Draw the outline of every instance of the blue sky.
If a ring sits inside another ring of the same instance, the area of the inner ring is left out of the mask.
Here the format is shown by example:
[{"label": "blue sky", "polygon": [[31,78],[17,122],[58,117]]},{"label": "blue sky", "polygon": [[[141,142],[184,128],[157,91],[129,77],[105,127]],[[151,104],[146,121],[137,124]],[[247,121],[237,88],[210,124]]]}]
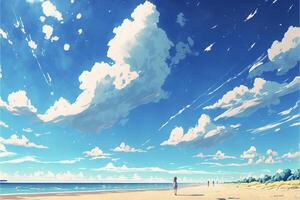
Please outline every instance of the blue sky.
[{"label": "blue sky", "polygon": [[166,182],[176,175],[181,182],[196,182],[210,180],[235,180],[251,175],[272,174],[284,168],[299,169],[299,94],[300,82],[299,71],[300,49],[299,2],[291,0],[225,1],[61,1],[18,0],[11,2],[1,0],[1,88],[0,111],[1,115],[0,158],[0,177],[15,181],[90,181],[113,182]]}]

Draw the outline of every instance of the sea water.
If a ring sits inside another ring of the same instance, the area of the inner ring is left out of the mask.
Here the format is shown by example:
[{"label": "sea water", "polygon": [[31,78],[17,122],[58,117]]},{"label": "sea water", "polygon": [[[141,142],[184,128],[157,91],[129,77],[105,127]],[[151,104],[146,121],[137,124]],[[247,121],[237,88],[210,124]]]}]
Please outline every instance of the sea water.
[{"label": "sea water", "polygon": [[[167,189],[172,189],[172,183],[0,183],[0,195],[26,194],[34,194],[53,193],[76,192],[110,191],[139,190],[144,190]],[[190,185],[191,184],[181,184],[182,187]]]}]

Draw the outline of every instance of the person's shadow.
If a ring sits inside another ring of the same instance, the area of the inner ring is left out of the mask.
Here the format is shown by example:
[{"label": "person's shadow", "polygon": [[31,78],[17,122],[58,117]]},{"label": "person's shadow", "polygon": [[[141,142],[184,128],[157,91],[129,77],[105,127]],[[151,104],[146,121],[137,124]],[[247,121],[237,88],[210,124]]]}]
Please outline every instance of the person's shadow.
[{"label": "person's shadow", "polygon": [[177,196],[204,196],[204,194],[177,194]]}]

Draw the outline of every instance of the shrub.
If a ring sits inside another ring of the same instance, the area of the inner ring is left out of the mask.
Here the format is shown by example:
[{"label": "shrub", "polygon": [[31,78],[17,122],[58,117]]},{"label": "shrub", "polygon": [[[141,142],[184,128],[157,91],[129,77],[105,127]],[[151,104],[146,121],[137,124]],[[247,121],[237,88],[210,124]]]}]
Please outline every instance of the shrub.
[{"label": "shrub", "polygon": [[249,183],[257,181],[261,183],[268,183],[278,181],[296,180],[300,180],[300,169],[295,170],[293,174],[290,169],[288,169],[283,170],[283,171],[272,176],[266,175],[263,177],[256,179],[252,177],[245,178],[239,182],[245,183]]}]

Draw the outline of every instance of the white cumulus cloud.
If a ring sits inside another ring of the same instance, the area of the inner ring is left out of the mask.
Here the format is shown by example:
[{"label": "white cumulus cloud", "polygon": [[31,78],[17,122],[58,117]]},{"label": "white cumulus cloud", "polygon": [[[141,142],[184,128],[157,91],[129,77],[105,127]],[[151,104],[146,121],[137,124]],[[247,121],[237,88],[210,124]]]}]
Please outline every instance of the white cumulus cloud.
[{"label": "white cumulus cloud", "polygon": [[58,21],[62,21],[63,19],[63,18],[62,14],[58,11],[56,7],[51,1],[47,0],[45,1],[41,4],[44,15],[48,17],[53,17],[57,19]]},{"label": "white cumulus cloud", "polygon": [[81,28],[77,30],[77,32],[80,36],[83,32],[83,29]]},{"label": "white cumulus cloud", "polygon": [[[255,146],[250,146],[248,150],[244,151],[240,156],[242,159],[247,160],[247,162],[237,163],[226,163],[226,164],[215,162],[202,162],[201,164],[218,166],[223,167],[223,166],[230,167],[240,167],[252,165],[263,164],[273,164],[281,162],[280,157],[278,157],[278,153],[275,151],[271,149],[268,149],[265,154],[262,154],[258,153]],[[194,157],[205,157],[207,156],[203,154],[199,154],[199,156],[197,155]],[[222,155],[221,152],[220,155]]]},{"label": "white cumulus cloud", "polygon": [[[114,38],[109,41],[107,56],[114,61],[110,64],[103,62],[96,62],[92,67],[90,71],[85,71],[79,76],[80,88],[82,91],[73,103],[61,97],[43,114],[38,114],[37,117],[44,122],[50,122],[62,124],[71,127],[87,132],[98,132],[104,128],[108,128],[127,116],[131,110],[144,104],[157,102],[161,99],[166,98],[168,94],[161,88],[170,72],[170,70],[166,62],[169,57],[169,50],[173,44],[168,38],[164,30],[158,27],[159,17],[159,13],[154,5],[147,1],[135,9],[131,15],[131,19],[125,19],[122,24],[112,30],[115,34]],[[0,102],[1,105],[6,102]]]},{"label": "white cumulus cloud", "polygon": [[105,153],[98,147],[96,147],[94,148],[89,151],[85,151],[84,153],[87,157],[91,157],[91,159],[107,158],[107,156],[111,155],[106,153]]},{"label": "white cumulus cloud", "polygon": [[0,97],[0,108],[3,108],[7,110],[16,115],[32,115],[32,114],[37,112],[37,110],[31,103],[30,98],[29,100],[26,93],[27,92],[19,90],[21,91],[14,92],[8,95],[7,102],[4,102]]},{"label": "white cumulus cloud", "polygon": [[217,125],[213,123],[208,115],[202,114],[198,120],[198,123],[194,126],[196,127],[192,127],[186,132],[188,133],[184,133],[184,129],[181,127],[176,127],[172,130],[170,135],[168,139],[165,141],[160,144],[162,145],[177,145],[181,143],[185,143],[188,142],[196,144],[202,146],[208,146],[213,145],[217,143],[230,136],[239,126],[230,126],[226,127],[222,125]]},{"label": "white cumulus cloud", "polygon": [[51,37],[51,42],[56,41],[60,40],[59,39],[59,37],[58,36],[55,36]]},{"label": "white cumulus cloud", "polygon": [[0,28],[0,34],[1,38],[5,39],[5,41],[6,39],[8,43],[12,45],[13,43],[12,42],[8,37],[8,33],[4,31],[4,30]]},{"label": "white cumulus cloud", "polygon": [[21,146],[31,148],[37,148],[42,149],[49,148],[43,145],[40,145],[30,142],[28,138],[27,137],[23,135],[19,137],[15,134],[14,134],[10,136],[11,137],[6,139],[2,137],[0,137],[0,143],[4,144],[9,145]]},{"label": "white cumulus cloud", "polygon": [[44,38],[48,40],[50,39],[53,33],[53,27],[49,25],[43,25],[42,30],[45,35],[45,37]]},{"label": "white cumulus cloud", "polygon": [[121,144],[113,149],[114,152],[123,152],[127,153],[140,152],[145,152],[144,150],[140,149],[138,149],[131,147],[123,142]]},{"label": "white cumulus cloud", "polygon": [[45,22],[46,18],[45,16],[40,16],[39,19],[42,23]]},{"label": "white cumulus cloud", "polygon": [[67,42],[66,45],[65,43],[63,47],[65,51],[69,51],[70,47],[70,46]]},{"label": "white cumulus cloud", "polygon": [[28,42],[28,46],[32,49],[34,50],[38,47],[37,46],[36,42],[30,39]]},{"label": "white cumulus cloud", "polygon": [[243,152],[240,157],[244,159],[248,159],[248,163],[251,164],[253,163],[253,159],[257,156],[256,148],[255,146],[251,146],[248,150]]},{"label": "white cumulus cloud", "polygon": [[221,151],[219,149],[213,157],[214,160],[216,160],[229,159],[236,158],[233,156],[224,155],[226,154]]},{"label": "white cumulus cloud", "polygon": [[217,108],[226,109],[226,111],[214,119],[217,120],[223,118],[233,117],[246,116],[251,114],[257,110],[264,107],[280,103],[280,97],[281,97],[299,90],[300,86],[300,76],[296,76],[290,83],[279,83],[272,81],[267,81],[261,78],[256,78],[254,81],[253,86],[250,90],[247,86],[241,85],[226,93],[223,97],[213,104],[208,106],[204,107],[204,109],[213,109]]},{"label": "white cumulus cloud", "polygon": [[275,160],[277,159],[273,157],[279,156],[277,155],[279,154],[275,151],[271,149],[268,149],[266,153],[266,155],[262,155],[258,157],[260,158],[256,161],[256,164],[264,163],[265,164],[273,164],[281,161],[277,160]]},{"label": "white cumulus cloud", "polygon": [[289,70],[295,67],[300,60],[300,28],[296,27],[290,26],[281,41],[274,41],[270,49],[268,49],[268,54],[269,62],[267,62],[255,68],[249,70],[249,77],[253,77],[261,75],[263,72],[272,71],[277,71],[277,75],[282,75],[286,74]]}]

